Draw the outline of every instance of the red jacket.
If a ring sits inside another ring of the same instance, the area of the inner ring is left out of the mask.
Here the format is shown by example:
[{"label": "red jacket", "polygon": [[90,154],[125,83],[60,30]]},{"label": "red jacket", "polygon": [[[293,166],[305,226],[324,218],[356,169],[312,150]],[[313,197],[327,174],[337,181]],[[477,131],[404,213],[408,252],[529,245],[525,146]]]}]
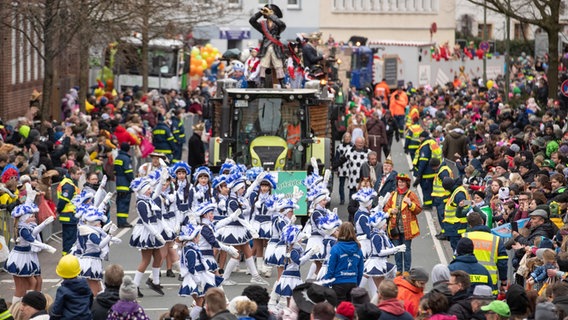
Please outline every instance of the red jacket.
[{"label": "red jacket", "polygon": [[415,286],[401,276],[399,276],[394,279],[394,283],[398,286],[398,292],[397,299],[403,301],[404,301],[404,309],[414,317],[417,315],[419,307],[420,300],[424,295],[423,288],[419,288]]},{"label": "red jacket", "polygon": [[123,127],[120,125],[118,125],[115,130],[114,135],[116,136],[119,145],[125,142],[129,143],[131,145],[139,145],[140,143],[138,139],[137,139],[129,132]]}]

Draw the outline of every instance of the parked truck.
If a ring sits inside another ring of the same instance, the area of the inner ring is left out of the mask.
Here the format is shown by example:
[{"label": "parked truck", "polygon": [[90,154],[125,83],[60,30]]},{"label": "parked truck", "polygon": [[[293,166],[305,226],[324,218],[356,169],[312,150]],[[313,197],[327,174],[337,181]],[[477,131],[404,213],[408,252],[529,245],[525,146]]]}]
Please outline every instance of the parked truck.
[{"label": "parked truck", "polygon": [[[350,86],[354,86],[358,89],[363,89],[384,79],[392,89],[410,82],[415,86],[436,85],[443,85],[454,80],[455,76],[465,79],[483,78],[483,60],[476,57],[472,59],[466,58],[454,60],[432,59],[431,48],[436,44],[427,42],[391,41],[370,42],[365,46],[356,46],[352,48],[351,61],[351,68],[349,72]],[[503,56],[494,55],[486,60],[486,69],[487,79],[493,79],[504,74],[505,60]]]}]

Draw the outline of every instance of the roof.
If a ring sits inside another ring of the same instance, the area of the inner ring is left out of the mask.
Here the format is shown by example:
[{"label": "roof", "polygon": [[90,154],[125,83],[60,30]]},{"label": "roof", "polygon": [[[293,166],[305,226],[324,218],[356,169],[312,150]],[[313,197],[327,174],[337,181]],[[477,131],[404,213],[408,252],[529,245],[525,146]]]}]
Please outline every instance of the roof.
[{"label": "roof", "polygon": [[[149,47],[172,48],[179,48],[183,47],[183,42],[179,40],[159,38],[149,39]],[[136,37],[122,37],[121,41],[136,45],[140,45],[142,44],[142,40]]]},{"label": "roof", "polygon": [[418,47],[431,46],[436,44],[432,42],[420,41],[407,41],[387,40],[382,40],[378,41],[371,41],[366,45],[370,47],[381,46],[391,46],[412,47]]}]

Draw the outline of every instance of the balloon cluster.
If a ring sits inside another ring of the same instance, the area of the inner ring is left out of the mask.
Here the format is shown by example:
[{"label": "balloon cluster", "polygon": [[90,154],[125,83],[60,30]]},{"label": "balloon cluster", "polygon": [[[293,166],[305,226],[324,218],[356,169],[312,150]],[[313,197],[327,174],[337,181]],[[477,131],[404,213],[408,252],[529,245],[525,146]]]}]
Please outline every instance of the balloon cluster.
[{"label": "balloon cluster", "polygon": [[212,66],[217,58],[220,57],[220,53],[218,49],[214,47],[210,44],[206,44],[205,46],[200,47],[193,47],[191,50],[190,76],[202,76],[205,70],[206,70]]}]

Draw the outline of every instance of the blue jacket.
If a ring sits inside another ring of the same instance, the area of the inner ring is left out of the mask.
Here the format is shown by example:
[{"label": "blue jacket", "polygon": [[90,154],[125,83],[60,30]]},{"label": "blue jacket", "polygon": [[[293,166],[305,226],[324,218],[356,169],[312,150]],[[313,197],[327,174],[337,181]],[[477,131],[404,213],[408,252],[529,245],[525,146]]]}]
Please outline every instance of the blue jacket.
[{"label": "blue jacket", "polygon": [[93,300],[93,296],[86,279],[81,278],[63,279],[60,287],[57,290],[55,299],[50,310],[50,319],[59,319],[63,320],[67,319],[71,320],[76,319],[92,319],[91,307]]},{"label": "blue jacket", "polygon": [[129,154],[124,151],[120,150],[114,162],[114,171],[116,178],[116,190],[120,192],[130,192],[130,183],[134,178],[133,174],[133,170],[131,166],[131,158]]},{"label": "blue jacket", "polygon": [[[384,197],[387,194],[395,190],[396,190],[397,184],[396,180],[397,172],[393,170],[387,177],[382,185],[380,186],[378,191],[379,195]],[[382,178],[382,177],[379,179],[378,177],[378,180],[383,179]]]},{"label": "blue jacket", "polygon": [[176,141],[170,129],[163,121],[159,121],[152,131],[153,137],[153,144],[155,148],[155,152],[162,153],[170,157],[173,151],[176,147]]},{"label": "blue jacket", "polygon": [[496,287],[492,282],[490,274],[488,270],[482,265],[478,262],[476,257],[472,254],[467,254],[458,256],[449,264],[448,268],[450,271],[461,270],[466,272],[470,275],[471,287],[470,289],[472,292],[476,285],[490,285],[495,291]]},{"label": "blue jacket", "polygon": [[182,119],[175,116],[171,118],[172,123],[171,128],[172,126],[172,133],[178,144],[178,145],[182,145],[186,143],[184,123]]},{"label": "blue jacket", "polygon": [[357,243],[354,241],[342,241],[340,240],[332,247],[328,264],[328,269],[324,279],[330,279],[335,278],[334,284],[352,283],[359,285],[363,275],[364,267],[364,263],[363,254]]}]

